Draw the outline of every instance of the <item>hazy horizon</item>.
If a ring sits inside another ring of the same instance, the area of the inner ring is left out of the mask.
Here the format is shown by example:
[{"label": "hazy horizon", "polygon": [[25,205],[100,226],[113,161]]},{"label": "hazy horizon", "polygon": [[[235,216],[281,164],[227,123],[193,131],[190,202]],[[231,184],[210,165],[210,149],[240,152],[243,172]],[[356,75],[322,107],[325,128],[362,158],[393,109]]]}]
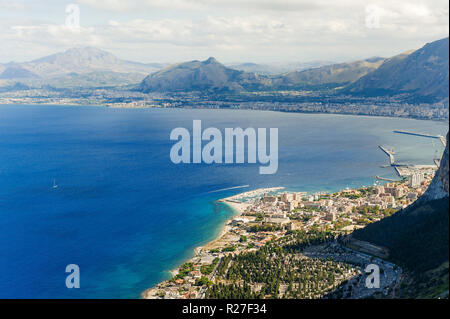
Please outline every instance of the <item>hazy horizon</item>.
[{"label": "hazy horizon", "polygon": [[375,56],[388,57],[410,50],[417,49],[428,43],[448,36],[448,1],[436,0],[425,3],[419,0],[391,2],[383,0],[377,0],[367,4],[352,0],[336,3],[329,1],[262,0],[226,1],[180,0],[164,1],[158,0],[134,1],[102,0],[98,1],[84,0],[69,2],[56,1],[0,0],[0,39],[3,49],[0,53],[1,63],[28,61],[76,47],[92,46],[109,52],[122,59],[145,63],[159,62],[170,63],[192,60],[203,60],[213,56],[222,63],[240,63],[249,62],[263,64],[321,61],[345,62],[364,59]]},{"label": "hazy horizon", "polygon": [[320,59],[306,60],[266,61],[256,62],[252,60],[230,61],[223,61],[212,55],[205,55],[205,57],[180,60],[166,61],[139,61],[129,58],[117,55],[109,50],[104,48],[93,46],[78,46],[63,48],[58,51],[52,52],[43,56],[39,56],[33,57],[27,60],[20,61],[12,59],[4,61],[0,61],[0,64],[17,63],[22,63],[34,61],[51,55],[62,53],[68,50],[75,49],[80,49],[93,48],[110,53],[122,60],[133,62],[148,64],[156,63],[165,64],[174,64],[192,61],[204,61],[211,57],[213,57],[221,63],[228,65],[251,63],[261,65],[278,66],[276,65],[282,66],[292,64],[301,64],[325,62],[328,64],[346,63],[374,58],[389,58],[393,56],[413,50],[417,50],[427,43],[433,42],[441,39],[435,39],[428,41],[419,47],[407,49],[396,53],[391,56],[363,56],[354,58],[347,60]]}]

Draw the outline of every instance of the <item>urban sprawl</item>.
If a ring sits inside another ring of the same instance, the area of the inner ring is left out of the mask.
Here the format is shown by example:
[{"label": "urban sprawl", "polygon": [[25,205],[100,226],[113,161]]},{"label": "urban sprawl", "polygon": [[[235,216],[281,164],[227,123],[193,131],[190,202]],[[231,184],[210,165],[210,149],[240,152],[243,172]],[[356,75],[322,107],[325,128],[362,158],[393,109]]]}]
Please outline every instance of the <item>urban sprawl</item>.
[{"label": "urban sprawl", "polygon": [[[228,221],[219,237],[213,241],[195,250],[195,256],[172,273],[173,277],[142,293],[144,298],[188,299],[193,298],[349,298],[384,297],[394,295],[402,273],[401,268],[384,260],[388,253],[387,249],[351,238],[352,231],[391,215],[400,209],[407,207],[425,192],[437,168],[428,167],[403,168],[403,173],[409,174],[398,181],[355,189],[346,189],[333,193],[321,193],[287,192],[281,187],[254,190],[223,199],[218,203],[231,206],[238,213]],[[369,263],[380,266],[380,288],[369,289],[365,282],[365,268]]]}]

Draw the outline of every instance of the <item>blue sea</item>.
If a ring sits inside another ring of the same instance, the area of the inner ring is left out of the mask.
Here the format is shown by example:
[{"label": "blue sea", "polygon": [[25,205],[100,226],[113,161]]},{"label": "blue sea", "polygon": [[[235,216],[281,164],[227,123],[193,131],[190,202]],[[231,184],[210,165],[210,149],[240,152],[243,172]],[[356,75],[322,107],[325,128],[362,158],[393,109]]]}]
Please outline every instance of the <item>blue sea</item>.
[{"label": "blue sea", "polygon": [[[448,123],[393,118],[268,112],[232,110],[132,109],[116,109],[86,106],[0,105],[0,298],[139,298],[142,291],[169,277],[169,272],[192,255],[194,248],[211,240],[219,233],[224,221],[235,213],[226,206],[216,203],[218,199],[255,188],[283,186],[290,190],[313,192],[330,191],[373,184],[375,175],[396,178],[393,169],[380,167],[388,163],[386,155],[378,149],[378,145],[394,148],[397,161],[416,164],[433,164],[433,158],[440,157],[444,148],[439,140],[392,133],[395,129],[446,135]],[[173,142],[169,138],[170,131],[177,127],[191,128],[194,119],[202,120],[203,127],[279,128],[279,169],[275,175],[259,175],[259,164],[172,164],[169,155]],[[65,269],[67,264],[77,264],[80,268],[80,289],[68,289],[65,285],[66,276]],[[250,185],[246,188],[228,189],[241,185]],[[53,189],[54,180],[58,187]]]}]

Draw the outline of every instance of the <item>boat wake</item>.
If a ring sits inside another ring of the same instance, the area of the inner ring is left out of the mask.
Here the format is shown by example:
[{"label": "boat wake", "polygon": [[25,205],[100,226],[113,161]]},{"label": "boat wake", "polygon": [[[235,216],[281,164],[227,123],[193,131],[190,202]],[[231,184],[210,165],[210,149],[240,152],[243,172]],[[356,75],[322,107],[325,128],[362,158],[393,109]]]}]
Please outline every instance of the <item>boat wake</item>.
[{"label": "boat wake", "polygon": [[249,185],[240,185],[242,186],[237,186],[225,188],[212,191],[208,192],[209,193],[214,193],[230,190],[236,189],[247,188],[251,186]]}]

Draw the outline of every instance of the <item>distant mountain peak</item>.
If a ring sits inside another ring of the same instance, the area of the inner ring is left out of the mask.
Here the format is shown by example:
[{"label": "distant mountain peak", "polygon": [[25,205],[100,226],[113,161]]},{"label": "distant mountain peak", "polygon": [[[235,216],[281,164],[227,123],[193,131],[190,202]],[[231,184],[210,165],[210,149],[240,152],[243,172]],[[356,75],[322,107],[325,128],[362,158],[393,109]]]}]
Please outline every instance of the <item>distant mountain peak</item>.
[{"label": "distant mountain peak", "polygon": [[[119,59],[114,55],[106,51],[93,47],[75,47],[66,50],[62,52],[56,53],[33,61],[31,62],[38,63],[46,62],[49,63],[65,63],[63,62],[71,63],[76,62],[81,63],[85,60],[93,61],[94,59],[99,60],[107,59],[110,63],[113,62],[117,62]],[[102,62],[98,61],[96,62]]]},{"label": "distant mountain peak", "polygon": [[208,59],[203,62],[203,63],[208,64],[212,63],[216,63],[221,64],[213,57],[209,57]]},{"label": "distant mountain peak", "polygon": [[217,61],[213,56],[204,61],[192,61],[169,66],[164,69],[149,75],[142,82],[139,88],[144,92],[160,91],[165,92],[188,91],[228,90],[243,90],[239,82],[243,79],[240,77],[244,72],[235,70],[227,67]]},{"label": "distant mountain peak", "polygon": [[[86,74],[96,72],[111,72],[123,74],[142,74],[143,76],[160,69],[160,66],[133,62],[120,59],[113,54],[105,50],[90,46],[83,47],[75,47],[37,59],[31,61],[18,64],[20,67],[42,78],[51,78],[61,76],[72,76],[76,74]],[[12,71],[10,76],[15,76]],[[9,65],[3,65],[5,68]],[[24,75],[26,73],[20,72]]]}]

